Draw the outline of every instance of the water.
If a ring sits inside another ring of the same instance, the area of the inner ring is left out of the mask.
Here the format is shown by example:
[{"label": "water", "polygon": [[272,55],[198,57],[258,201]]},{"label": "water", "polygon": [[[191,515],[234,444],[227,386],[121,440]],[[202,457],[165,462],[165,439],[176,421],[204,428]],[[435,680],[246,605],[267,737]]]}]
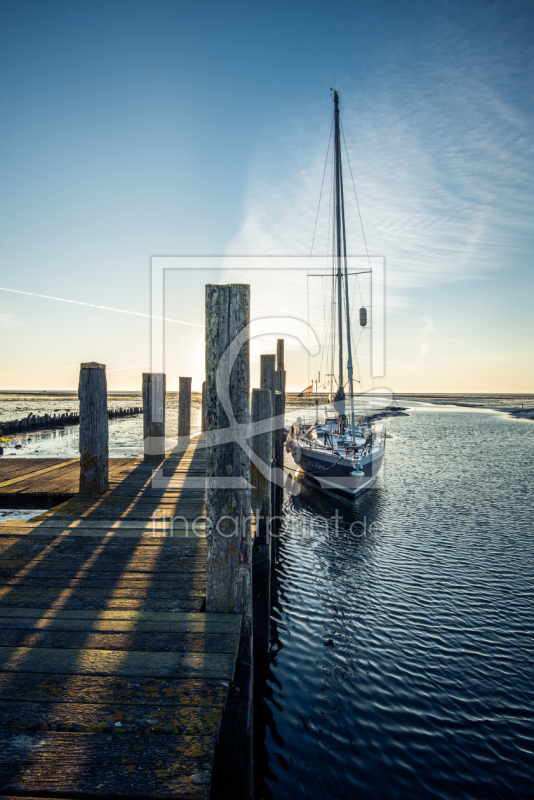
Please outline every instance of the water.
[{"label": "water", "polygon": [[[396,798],[532,798],[534,763],[532,732],[534,712],[533,647],[533,469],[534,423],[495,412],[416,404],[407,417],[388,420],[387,463],[375,487],[347,504],[305,487],[299,497],[286,499],[282,535],[276,566],[272,620],[272,649],[266,665],[257,664],[255,756],[257,798]],[[335,524],[335,509],[344,520]]]},{"label": "water", "polygon": [[[79,458],[79,426],[66,426],[64,430],[37,431],[19,435],[0,438],[0,442],[6,457],[36,458],[40,457]],[[19,419],[31,413],[38,415],[70,412],[78,412],[79,406],[77,394],[15,393],[10,394],[4,393],[0,395],[0,427],[3,420]],[[117,418],[109,421],[109,452],[111,457],[138,458],[143,456],[143,418],[141,414],[131,417]],[[178,424],[178,393],[168,393],[166,397],[166,423],[167,446],[170,450],[176,443]],[[108,395],[108,408],[142,406],[142,395],[134,393]],[[191,404],[191,422],[193,431],[200,426],[201,404],[201,394],[192,393]]]},{"label": "water", "polygon": [[[534,693],[532,677],[533,643],[533,468],[534,422],[514,419],[502,413],[409,402],[410,416],[389,419],[386,462],[376,486],[354,501],[344,502],[304,486],[299,497],[286,499],[274,589],[272,651],[266,662],[256,661],[255,756],[257,799],[370,798],[532,798]],[[78,427],[60,431],[32,433],[3,443],[5,455],[77,457]],[[0,397],[0,419],[76,408],[74,396],[52,397]],[[110,456],[139,456],[142,444],[142,418],[136,417],[110,421]],[[500,407],[532,406],[532,397],[484,398],[484,404]],[[177,426],[177,397],[167,398],[169,448]],[[139,405],[139,396],[117,398],[117,406]],[[199,398],[193,398],[193,427],[199,426]],[[291,409],[291,420],[301,412]]]}]

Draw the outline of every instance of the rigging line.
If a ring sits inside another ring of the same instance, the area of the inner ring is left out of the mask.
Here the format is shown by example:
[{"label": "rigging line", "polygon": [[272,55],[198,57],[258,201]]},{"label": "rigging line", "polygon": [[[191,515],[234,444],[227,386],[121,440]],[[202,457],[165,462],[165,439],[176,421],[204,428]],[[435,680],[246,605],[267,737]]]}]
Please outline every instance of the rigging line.
[{"label": "rigging line", "polygon": [[310,378],[310,310],[309,287],[309,274],[307,274],[307,306],[308,340],[307,354],[308,368],[308,382]]},{"label": "rigging line", "polygon": [[[353,175],[344,132],[343,126],[341,122],[340,123],[341,129],[343,137],[347,159],[348,164],[354,191],[356,202],[365,247],[369,266],[371,268],[370,260],[366,238],[362,218]],[[357,279],[358,286],[362,303],[363,306],[363,299],[360,288],[359,283],[359,279]]]},{"label": "rigging line", "polygon": [[334,119],[332,119],[332,123],[331,125],[328,145],[323,174],[318,206],[315,223],[310,254],[310,258],[312,256],[314,243],[315,238],[322,195],[326,170],[328,159],[333,127]]},{"label": "rigging line", "polygon": [[[364,327],[360,327],[360,332],[357,343],[355,343],[354,334],[353,328],[351,331],[351,336],[354,346],[354,351],[356,367],[358,375],[358,381],[360,389],[360,393],[364,392],[361,372],[358,355],[358,348],[364,331]],[[356,274],[355,278],[358,280],[358,276]],[[351,311],[353,310],[353,306],[351,306]],[[354,304],[354,298],[353,301]]]}]

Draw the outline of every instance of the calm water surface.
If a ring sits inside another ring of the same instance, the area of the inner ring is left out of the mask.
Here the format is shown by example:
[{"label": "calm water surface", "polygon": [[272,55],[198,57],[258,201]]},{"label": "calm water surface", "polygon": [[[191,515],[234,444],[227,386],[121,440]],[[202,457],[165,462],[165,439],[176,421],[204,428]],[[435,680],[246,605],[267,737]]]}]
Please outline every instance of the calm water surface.
[{"label": "calm water surface", "polygon": [[[534,422],[511,419],[502,413],[420,404],[408,416],[389,420],[385,467],[375,488],[346,503],[302,485],[301,495],[286,501],[275,579],[271,654],[266,663],[256,663],[256,797],[282,800],[342,798],[532,798],[534,766],[532,733],[534,720],[533,619],[533,468]],[[6,456],[78,456],[78,427],[58,431],[33,433],[4,443]],[[6,419],[33,413],[75,410],[76,398],[1,398],[0,417]],[[141,454],[142,420],[138,417],[110,421],[110,455],[136,456]],[[177,399],[168,398],[167,431],[171,437],[177,428]],[[112,398],[116,405],[136,405],[139,398]],[[195,402],[193,426],[198,424],[200,402]]]},{"label": "calm water surface", "polygon": [[[389,420],[385,470],[375,487],[347,504],[303,486],[301,496],[286,501],[282,536],[277,558],[272,623],[272,650],[267,664],[257,665],[256,734],[256,789],[258,798],[519,798],[534,797],[533,721],[534,716],[533,623],[533,463],[534,423],[512,419],[500,413],[429,406],[411,409],[410,416]],[[343,521],[332,520],[336,507]]]},{"label": "calm water surface", "polygon": [[[27,458],[47,457],[74,458],[79,457],[79,425],[73,425],[62,429],[35,431],[7,438],[0,435],[0,443],[4,450],[4,456]],[[39,415],[79,411],[78,395],[72,394],[59,395],[8,393],[0,395],[0,429],[3,420],[19,419],[27,416],[30,412]],[[132,417],[118,418],[109,421],[109,452],[111,457],[143,457],[143,419],[141,414]],[[166,399],[166,432],[168,449],[174,447],[178,429],[178,393],[168,393]],[[142,405],[142,396],[130,393],[123,395],[108,395],[108,408],[124,408]],[[191,422],[193,431],[200,426],[201,408],[201,396],[197,393],[192,393],[191,412]]]}]

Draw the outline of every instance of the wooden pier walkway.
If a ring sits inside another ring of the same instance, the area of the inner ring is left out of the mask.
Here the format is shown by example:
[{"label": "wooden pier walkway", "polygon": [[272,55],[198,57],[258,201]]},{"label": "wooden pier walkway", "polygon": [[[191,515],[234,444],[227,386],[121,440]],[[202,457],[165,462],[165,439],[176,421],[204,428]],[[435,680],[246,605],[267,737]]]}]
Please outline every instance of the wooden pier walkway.
[{"label": "wooden pier walkway", "polygon": [[[7,521],[0,525],[0,764],[3,796],[31,797],[37,794],[53,797],[111,796],[173,798],[208,798],[215,744],[236,663],[241,623],[241,614],[204,614],[206,583],[206,544],[202,520],[192,532],[189,522],[205,514],[205,489],[186,486],[186,478],[205,476],[205,451],[194,438],[186,451],[165,458],[162,474],[173,478],[171,485],[154,490],[151,479],[154,462],[131,459],[110,459],[110,491],[94,499],[77,495],[29,522]],[[7,459],[0,463],[0,498],[20,494],[76,494],[79,476],[79,462],[53,459]],[[167,521],[179,516],[171,532]]]},{"label": "wooden pier walkway", "polygon": [[[80,459],[50,458],[33,458],[15,457],[0,459],[0,506],[7,508],[45,507],[50,504],[55,505],[78,494],[80,473]],[[115,489],[125,478],[127,474],[143,463],[143,459],[123,458],[109,458],[109,477],[110,489]]]}]

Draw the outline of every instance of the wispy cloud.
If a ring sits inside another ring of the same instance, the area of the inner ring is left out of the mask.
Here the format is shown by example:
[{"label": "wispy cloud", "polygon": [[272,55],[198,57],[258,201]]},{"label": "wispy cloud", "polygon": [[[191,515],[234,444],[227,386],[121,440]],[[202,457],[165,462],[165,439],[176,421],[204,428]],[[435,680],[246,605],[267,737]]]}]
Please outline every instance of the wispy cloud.
[{"label": "wispy cloud", "polygon": [[19,326],[21,324],[20,319],[17,315],[0,313],[0,328],[11,328]]},{"label": "wispy cloud", "polygon": [[[342,92],[342,114],[345,133],[370,253],[386,255],[389,298],[399,303],[398,293],[406,289],[435,283],[480,278],[508,266],[511,256],[526,250],[532,225],[534,153],[530,115],[519,86],[513,92],[515,57],[496,30],[494,38],[469,32],[469,38],[444,19],[441,40],[428,43],[427,61],[419,64],[417,71],[401,63],[393,81],[377,74],[376,92]],[[286,120],[286,130],[266,130],[250,169],[250,186],[242,225],[228,252],[305,253],[310,251],[330,124],[324,109],[301,109],[300,120]],[[349,170],[344,172],[349,246],[350,252],[365,253]],[[314,252],[329,252],[328,169]],[[280,288],[265,284],[266,299]],[[298,286],[295,282],[286,289],[294,299]]]}]

